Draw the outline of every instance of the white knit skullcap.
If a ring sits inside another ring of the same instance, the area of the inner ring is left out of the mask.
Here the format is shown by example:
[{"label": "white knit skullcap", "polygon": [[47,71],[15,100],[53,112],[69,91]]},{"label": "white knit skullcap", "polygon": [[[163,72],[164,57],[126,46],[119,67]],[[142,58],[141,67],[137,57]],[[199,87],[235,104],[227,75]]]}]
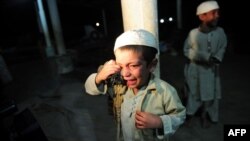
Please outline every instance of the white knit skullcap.
[{"label": "white knit skullcap", "polygon": [[143,29],[136,29],[138,30],[133,30],[127,31],[123,33],[118,37],[117,37],[115,42],[114,51],[119,48],[124,46],[131,45],[142,45],[152,47],[156,49],[157,49],[157,42],[155,36],[151,33],[150,32]]},{"label": "white knit skullcap", "polygon": [[197,8],[196,15],[199,15],[213,10],[218,9],[219,9],[219,6],[217,2],[215,1],[211,1],[213,0],[209,1],[206,1],[201,3]]}]

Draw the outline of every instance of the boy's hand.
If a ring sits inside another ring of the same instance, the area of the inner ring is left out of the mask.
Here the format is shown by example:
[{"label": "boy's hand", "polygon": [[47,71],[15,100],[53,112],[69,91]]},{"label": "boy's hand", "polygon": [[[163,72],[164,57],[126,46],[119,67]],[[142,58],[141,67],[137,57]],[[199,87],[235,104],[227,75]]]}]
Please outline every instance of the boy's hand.
[{"label": "boy's hand", "polygon": [[220,64],[221,63],[216,57],[210,56],[209,58],[209,62],[211,65]]},{"label": "boy's hand", "polygon": [[135,118],[135,125],[138,129],[151,128],[161,128],[162,126],[162,122],[160,117],[156,115],[150,113],[138,111],[136,111]]},{"label": "boy's hand", "polygon": [[109,76],[118,72],[121,70],[120,66],[116,64],[117,63],[113,60],[109,60],[111,61],[107,61],[103,66],[101,70],[97,73],[96,80],[95,79],[96,83],[96,84],[100,84],[102,81],[106,80]]}]

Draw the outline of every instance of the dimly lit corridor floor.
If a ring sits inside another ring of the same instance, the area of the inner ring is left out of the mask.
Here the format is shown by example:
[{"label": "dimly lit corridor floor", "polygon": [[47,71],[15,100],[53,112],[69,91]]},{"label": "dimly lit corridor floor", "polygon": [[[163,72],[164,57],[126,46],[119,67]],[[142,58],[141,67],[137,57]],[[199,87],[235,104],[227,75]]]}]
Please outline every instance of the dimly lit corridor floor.
[{"label": "dimly lit corridor floor", "polygon": [[[35,60],[14,64],[9,66],[14,78],[13,82],[6,86],[5,93],[9,98],[13,98],[17,102],[18,110],[17,114],[28,108],[33,114],[49,141],[105,141],[103,140],[115,141],[116,127],[113,118],[108,111],[107,96],[90,96],[86,94],[83,85],[85,80],[89,74],[96,71],[98,65],[99,65],[111,56],[105,56],[101,50],[97,55],[98,50],[90,50],[81,54],[80,58],[86,58],[80,64],[76,64],[72,72],[65,74],[58,74],[53,67],[43,60]],[[199,119],[195,118],[189,127],[182,125],[172,138],[176,141],[181,141],[185,140],[192,141],[223,141],[223,124],[250,124],[250,109],[249,101],[250,97],[248,90],[250,82],[249,81],[250,70],[249,65],[249,55],[243,55],[228,53],[225,57],[224,62],[221,66],[221,78],[223,94],[220,103],[220,119],[219,123],[213,125],[209,128],[205,129],[201,128]],[[183,86],[183,77],[184,59],[182,55],[172,56],[167,53],[162,53],[160,59],[161,77],[174,86],[178,91],[181,98],[182,96],[181,90]],[[11,115],[3,120],[7,120],[11,119]]]}]

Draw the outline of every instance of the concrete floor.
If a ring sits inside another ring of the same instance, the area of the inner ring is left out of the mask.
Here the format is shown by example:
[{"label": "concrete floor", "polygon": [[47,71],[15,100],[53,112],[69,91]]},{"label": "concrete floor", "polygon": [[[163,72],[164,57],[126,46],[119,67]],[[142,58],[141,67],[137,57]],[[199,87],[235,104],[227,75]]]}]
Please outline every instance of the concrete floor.
[{"label": "concrete floor", "polygon": [[[74,64],[74,71],[64,74],[58,74],[55,66],[47,61],[39,59],[29,60],[24,61],[10,65],[9,67],[14,79],[13,82],[6,86],[5,93],[8,98],[12,98],[17,102],[18,110],[14,115],[17,115],[25,109],[29,109],[33,114],[43,131],[49,141],[115,141],[116,127],[112,115],[109,114],[107,100],[107,96],[90,96],[85,93],[83,84],[89,74],[96,71],[97,67],[108,59],[112,58],[112,45],[108,43],[102,48],[103,43],[98,46],[91,46],[87,48],[81,47],[74,48],[77,53],[73,58]],[[192,141],[223,141],[223,124],[250,124],[250,107],[249,103],[250,97],[248,90],[250,82],[249,81],[250,70],[249,55],[244,55],[236,54],[231,51],[228,51],[221,67],[222,93],[222,98],[220,102],[220,119],[218,124],[214,124],[210,128],[206,129],[201,128],[200,121],[198,117],[193,120],[190,127],[184,125],[180,127],[172,138],[175,141],[181,141],[185,140]],[[184,80],[183,74],[184,62],[184,58],[180,53],[176,56],[172,56],[166,52],[161,54],[160,59],[161,77],[174,86],[178,91],[181,98],[183,96],[181,92]],[[4,121],[10,121],[14,116],[7,116]]]}]

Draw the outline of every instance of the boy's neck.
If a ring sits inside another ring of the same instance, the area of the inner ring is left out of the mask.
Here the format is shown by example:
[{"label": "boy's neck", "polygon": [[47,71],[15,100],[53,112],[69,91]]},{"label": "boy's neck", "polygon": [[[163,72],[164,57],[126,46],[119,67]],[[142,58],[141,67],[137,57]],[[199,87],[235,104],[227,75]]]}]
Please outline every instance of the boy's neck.
[{"label": "boy's neck", "polygon": [[199,26],[199,30],[204,33],[208,33],[216,29],[216,26],[211,27],[206,25],[207,24],[202,24]]},{"label": "boy's neck", "polygon": [[134,95],[138,95],[136,94],[141,90],[145,89],[149,84],[151,78],[153,74],[151,72],[150,75],[149,74],[148,79],[146,83],[144,84],[146,85],[144,85],[139,88],[134,88],[132,89],[134,93]]}]

